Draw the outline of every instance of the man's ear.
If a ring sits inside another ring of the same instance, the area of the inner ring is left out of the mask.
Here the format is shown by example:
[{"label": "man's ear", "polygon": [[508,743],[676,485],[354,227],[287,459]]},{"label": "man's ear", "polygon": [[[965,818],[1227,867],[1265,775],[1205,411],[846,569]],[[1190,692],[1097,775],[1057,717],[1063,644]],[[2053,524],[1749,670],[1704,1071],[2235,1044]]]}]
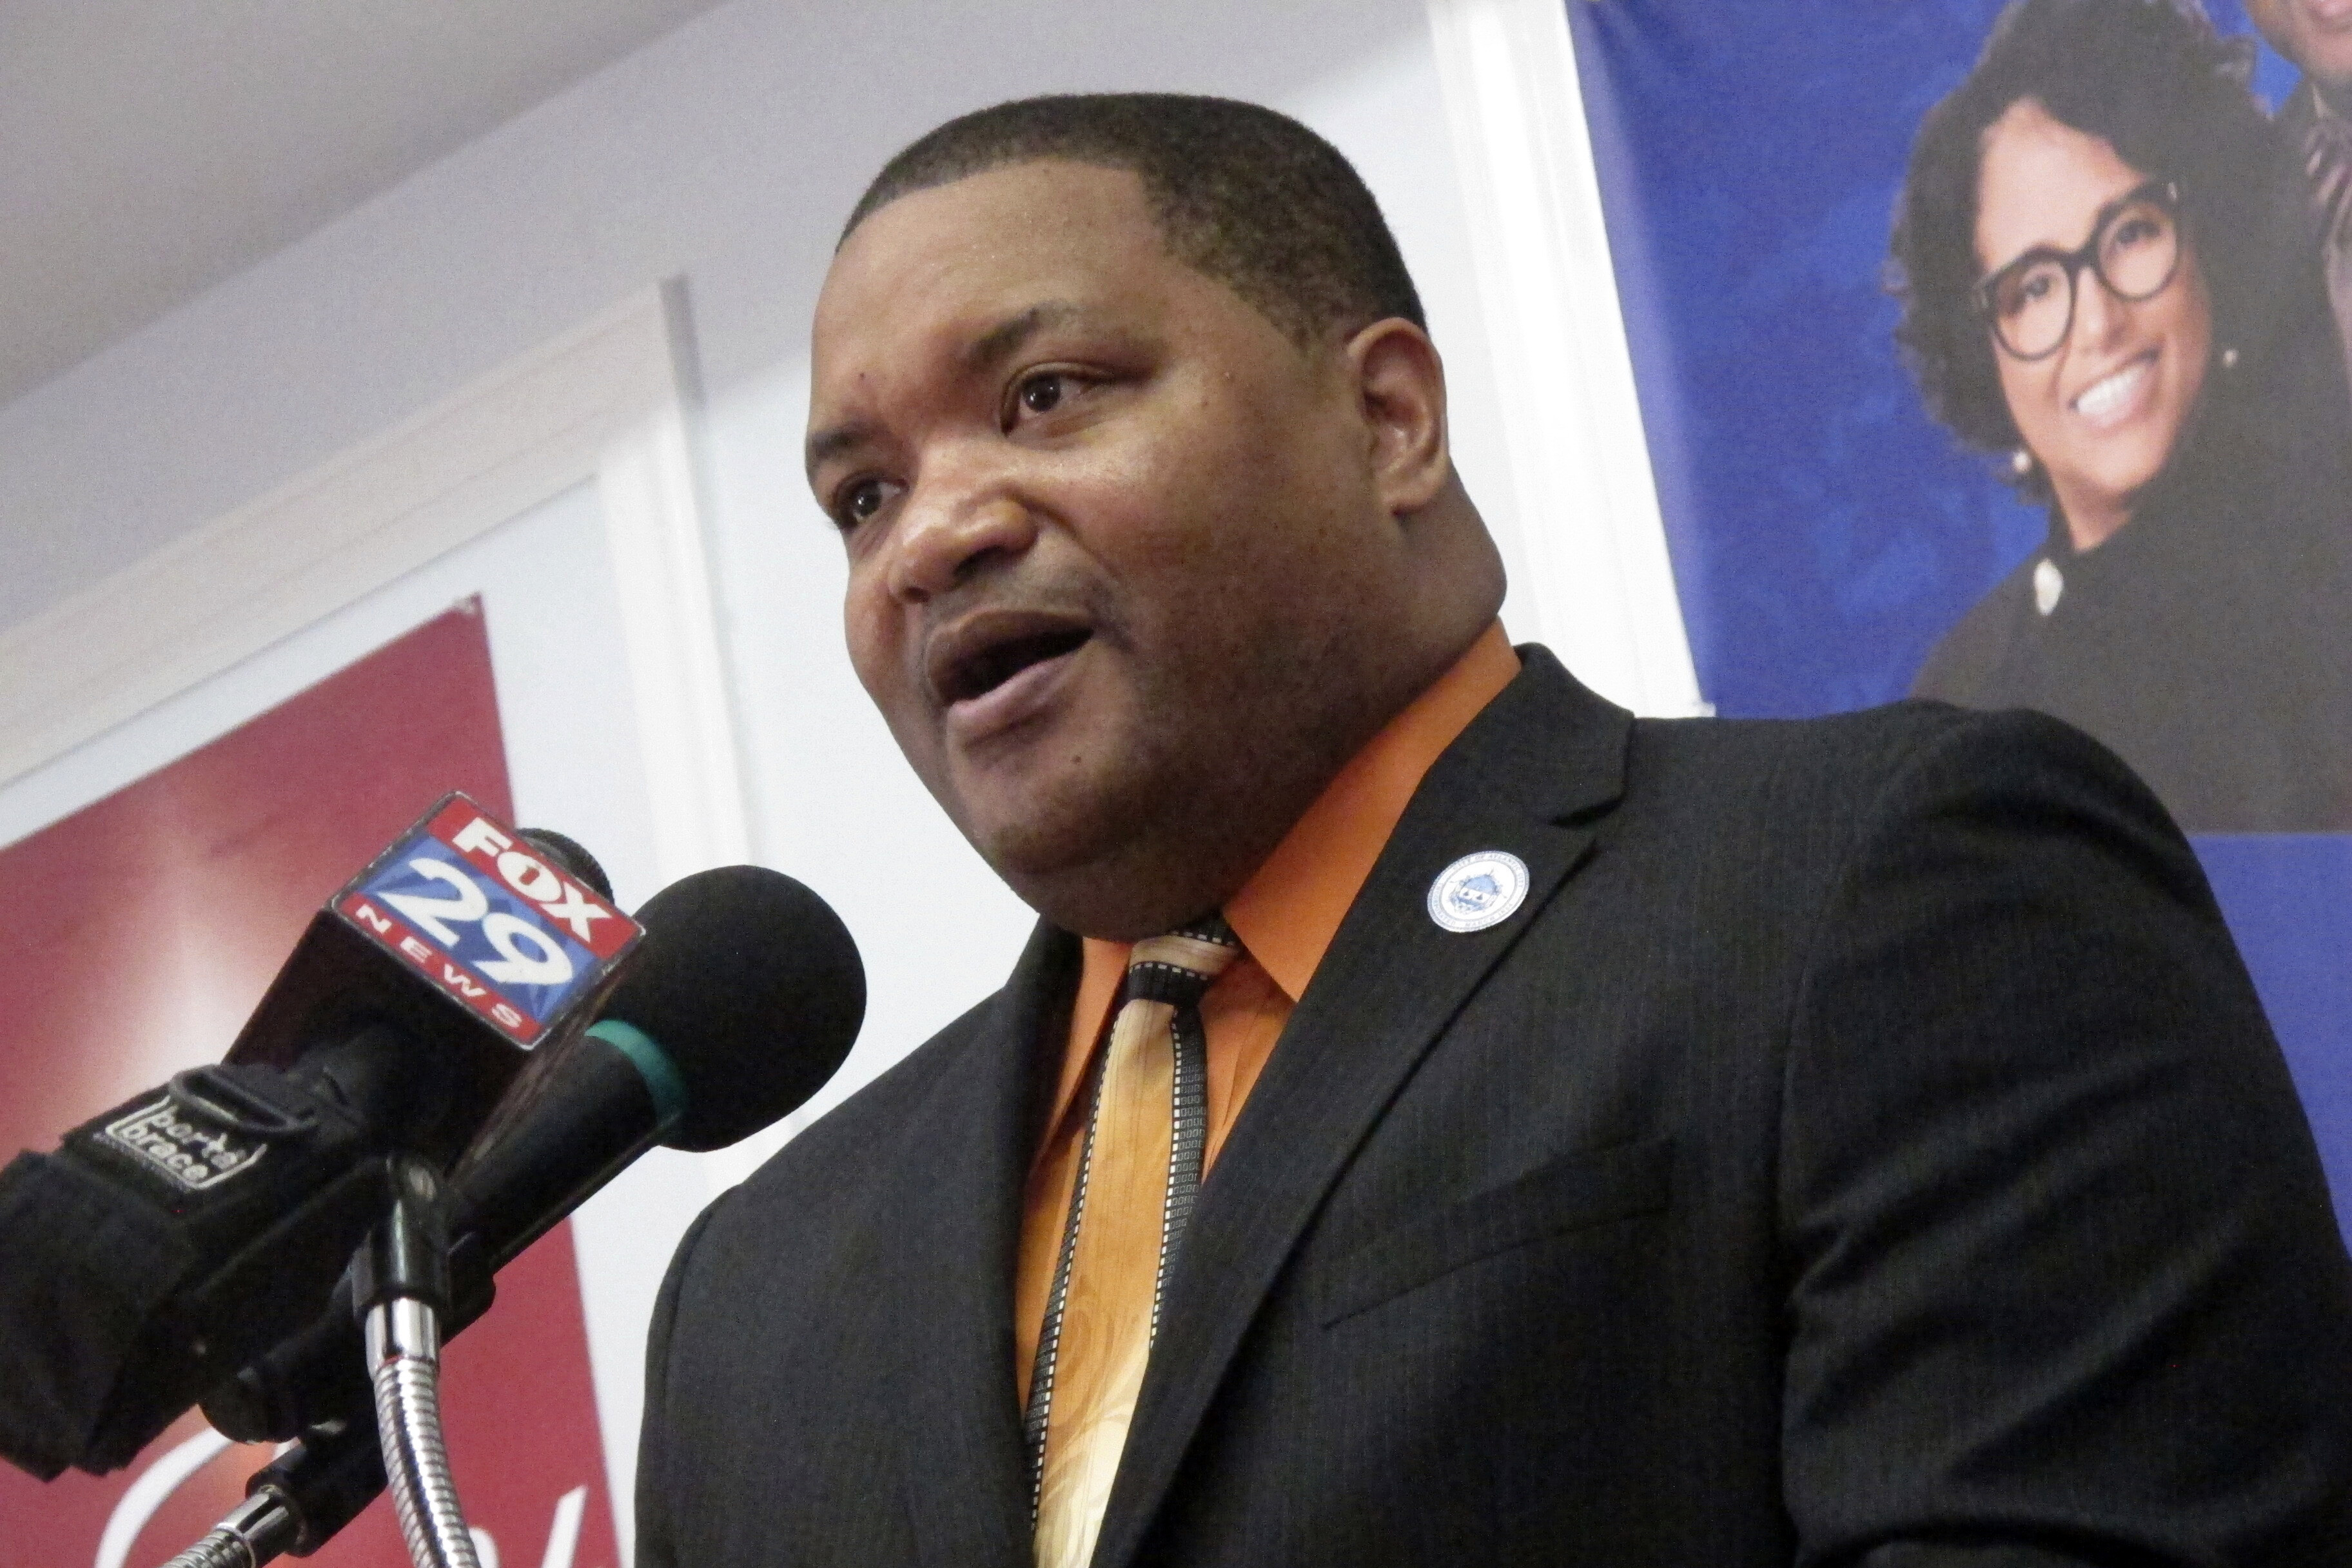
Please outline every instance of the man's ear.
[{"label": "man's ear", "polygon": [[1362,329],[1349,342],[1346,353],[1365,421],[1373,480],[1389,512],[1402,516],[1417,512],[1436,498],[1452,476],[1446,426],[1446,395],[1442,360],[1423,330],[1402,318],[1386,318]]}]

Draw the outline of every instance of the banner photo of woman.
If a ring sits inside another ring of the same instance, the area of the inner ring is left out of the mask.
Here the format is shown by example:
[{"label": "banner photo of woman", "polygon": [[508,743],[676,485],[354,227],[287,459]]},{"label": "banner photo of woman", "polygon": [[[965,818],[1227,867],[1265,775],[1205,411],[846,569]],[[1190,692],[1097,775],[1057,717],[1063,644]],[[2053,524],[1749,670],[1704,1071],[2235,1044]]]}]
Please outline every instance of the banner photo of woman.
[{"label": "banner photo of woman", "polygon": [[1847,0],[1726,7],[1697,0],[1568,0],[1568,12],[1661,507],[1702,694],[1726,716],[1806,715],[1920,695],[1976,708],[2032,707],[2068,720],[2129,761],[2194,839],[2294,1068],[2346,1212],[2352,1213],[2352,0],[1943,0],[1897,6]]},{"label": "banner photo of woman", "polygon": [[2217,36],[2200,14],[2144,0],[2025,0],[2004,13],[1975,68],[1922,122],[1900,198],[1891,274],[1905,313],[1895,333],[1928,409],[1968,447],[2002,457],[2017,491],[2049,512],[2049,535],[1937,642],[1912,689],[1970,707],[2032,706],[2084,727],[2131,762],[2191,832],[2352,828],[2352,401],[2290,139],[2263,113],[2247,87],[2252,48]]}]

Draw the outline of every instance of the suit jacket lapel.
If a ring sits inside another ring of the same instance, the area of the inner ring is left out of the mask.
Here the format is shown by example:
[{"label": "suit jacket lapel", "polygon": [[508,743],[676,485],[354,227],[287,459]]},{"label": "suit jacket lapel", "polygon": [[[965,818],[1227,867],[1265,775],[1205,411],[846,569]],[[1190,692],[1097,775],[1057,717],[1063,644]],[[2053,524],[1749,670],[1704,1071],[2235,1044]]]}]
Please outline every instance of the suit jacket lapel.
[{"label": "suit jacket lapel", "polygon": [[1033,1143],[1038,1044],[1067,1009],[1079,962],[1076,939],[1040,924],[1006,987],[995,997],[909,1129],[911,1145],[929,1151],[928,1160],[906,1162],[893,1212],[901,1234],[881,1239],[894,1269],[870,1306],[895,1351],[895,1373],[884,1408],[903,1417],[903,1489],[924,1562],[940,1568],[1025,1568],[1033,1561],[1026,1472],[1015,1400],[1012,1300],[1024,1183]]},{"label": "suit jacket lapel", "polygon": [[[1591,847],[1590,821],[1620,795],[1631,717],[1579,687],[1543,648],[1527,647],[1523,671],[1432,769],[1370,875],[1251,1095],[1190,1224],[1094,1561],[1097,1568],[1125,1568],[1134,1556],[1241,1337],[1335,1180],[1411,1071]],[[1523,905],[1497,926],[1465,934],[1438,928],[1425,910],[1431,882],[1457,858],[1486,849],[1506,849],[1526,862],[1531,881]]]}]

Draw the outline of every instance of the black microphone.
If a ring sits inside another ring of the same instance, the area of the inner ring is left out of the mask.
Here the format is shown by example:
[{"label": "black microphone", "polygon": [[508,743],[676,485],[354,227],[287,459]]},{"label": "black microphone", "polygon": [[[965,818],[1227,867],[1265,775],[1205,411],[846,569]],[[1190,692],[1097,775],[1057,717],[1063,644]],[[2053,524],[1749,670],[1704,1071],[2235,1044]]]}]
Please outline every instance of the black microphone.
[{"label": "black microphone", "polygon": [[383,1156],[400,1150],[446,1163],[475,1135],[534,1047],[556,1049],[592,1017],[639,933],[614,908],[594,860],[562,836],[524,837],[498,826],[463,795],[451,795],[377,858],[316,916],[224,1062],[192,1069],[70,1131],[56,1154],[22,1153],[0,1175],[0,1457],[47,1480],[69,1465],[100,1474],[124,1465],[205,1392],[313,1318],[385,1202]]},{"label": "black microphone", "polygon": [[[729,1145],[797,1109],[830,1078],[851,1049],[863,1018],[866,988],[853,938],[824,900],[792,878],[758,867],[732,867],[693,875],[663,890],[636,912],[646,933],[633,966],[588,1031],[530,1063],[451,1174],[453,1298],[444,1338],[471,1322],[490,1306],[493,1274],[656,1142],[695,1152]],[[347,1278],[328,1313],[207,1396],[204,1410],[217,1430],[242,1441],[284,1440],[326,1424],[365,1425],[372,1399]]]}]

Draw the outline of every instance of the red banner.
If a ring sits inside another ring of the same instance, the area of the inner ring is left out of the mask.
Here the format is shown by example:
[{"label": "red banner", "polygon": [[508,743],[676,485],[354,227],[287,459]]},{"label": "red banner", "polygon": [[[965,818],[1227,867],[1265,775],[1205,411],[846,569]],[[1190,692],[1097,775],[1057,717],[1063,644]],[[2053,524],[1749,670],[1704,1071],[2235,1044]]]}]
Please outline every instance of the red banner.
[{"label": "red banner", "polygon": [[[502,819],[512,816],[488,647],[478,605],[451,611],[205,747],[1,852],[0,904],[12,910],[10,962],[0,967],[0,1157],[17,1148],[53,1149],[61,1131],[192,1065],[219,1058],[315,910],[446,791],[461,788]],[[497,1308],[448,1348],[444,1405],[453,1466],[470,1523],[488,1539],[483,1568],[619,1568],[570,1227],[560,1226],[500,1276]],[[205,1532],[242,1497],[244,1479],[270,1458],[268,1447],[227,1447],[192,1412],[123,1472],[100,1479],[72,1472],[47,1486],[0,1465],[0,1568],[153,1568]],[[404,1568],[407,1558],[387,1500],[382,1500],[311,1560],[326,1568]]]}]

